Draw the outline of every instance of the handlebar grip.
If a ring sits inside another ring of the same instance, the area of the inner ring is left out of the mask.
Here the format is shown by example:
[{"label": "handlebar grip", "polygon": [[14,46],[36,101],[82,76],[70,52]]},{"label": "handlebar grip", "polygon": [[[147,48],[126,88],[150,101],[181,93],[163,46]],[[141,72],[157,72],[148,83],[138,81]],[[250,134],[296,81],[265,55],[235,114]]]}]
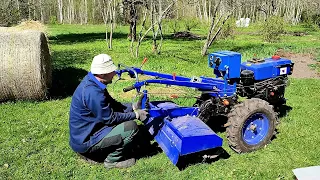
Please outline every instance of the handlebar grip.
[{"label": "handlebar grip", "polygon": [[135,89],[134,85],[127,87],[123,89],[123,92],[127,92],[132,90]]}]

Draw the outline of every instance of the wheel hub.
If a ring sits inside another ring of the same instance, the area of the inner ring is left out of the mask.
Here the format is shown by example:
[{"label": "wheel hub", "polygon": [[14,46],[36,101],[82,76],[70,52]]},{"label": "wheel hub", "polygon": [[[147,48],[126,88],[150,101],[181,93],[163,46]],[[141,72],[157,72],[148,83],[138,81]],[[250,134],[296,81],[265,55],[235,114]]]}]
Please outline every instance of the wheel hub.
[{"label": "wheel hub", "polygon": [[269,129],[269,121],[265,114],[260,113],[256,113],[249,117],[245,123],[243,124],[242,137],[245,142],[250,145],[254,145],[258,144],[265,139],[268,133]]},{"label": "wheel hub", "polygon": [[249,129],[253,132],[256,132],[257,130],[257,125],[252,123],[251,124]]}]

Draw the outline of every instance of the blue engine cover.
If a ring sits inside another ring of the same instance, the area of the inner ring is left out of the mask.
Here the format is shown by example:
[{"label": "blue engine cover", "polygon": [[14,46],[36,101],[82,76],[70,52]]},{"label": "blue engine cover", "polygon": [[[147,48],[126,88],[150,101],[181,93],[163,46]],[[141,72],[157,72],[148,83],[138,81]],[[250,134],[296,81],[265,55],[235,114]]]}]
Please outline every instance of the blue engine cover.
[{"label": "blue engine cover", "polygon": [[227,72],[228,70],[228,77],[226,78],[239,78],[240,76],[240,70],[241,58],[241,54],[236,52],[228,51],[218,51],[220,52],[216,52],[209,54],[208,59],[208,66],[216,70],[222,71],[223,72]]},{"label": "blue engine cover", "polygon": [[277,76],[288,75],[292,74],[293,68],[293,64],[291,60],[282,58],[278,59],[266,58],[268,59],[264,59],[264,61],[256,63],[250,62],[245,62],[241,64],[241,70],[250,70],[254,72],[254,79],[257,80],[262,80],[277,77]]}]

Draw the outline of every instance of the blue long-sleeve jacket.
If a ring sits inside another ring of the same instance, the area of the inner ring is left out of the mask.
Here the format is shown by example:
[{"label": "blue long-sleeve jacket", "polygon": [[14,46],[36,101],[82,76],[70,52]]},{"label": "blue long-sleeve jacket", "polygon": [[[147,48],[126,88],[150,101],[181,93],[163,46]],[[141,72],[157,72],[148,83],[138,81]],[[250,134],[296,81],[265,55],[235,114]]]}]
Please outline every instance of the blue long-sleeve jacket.
[{"label": "blue long-sleeve jacket", "polygon": [[97,143],[112,130],[112,128],[116,125],[126,121],[133,120],[137,117],[134,112],[130,112],[124,113],[126,109],[131,108],[124,105],[114,100],[109,94],[106,89],[106,85],[103,84],[97,80],[91,72],[89,72],[78,86],[75,91],[73,95],[70,110],[69,122],[70,136],[70,145],[73,150],[80,153],[84,153],[91,147]]}]

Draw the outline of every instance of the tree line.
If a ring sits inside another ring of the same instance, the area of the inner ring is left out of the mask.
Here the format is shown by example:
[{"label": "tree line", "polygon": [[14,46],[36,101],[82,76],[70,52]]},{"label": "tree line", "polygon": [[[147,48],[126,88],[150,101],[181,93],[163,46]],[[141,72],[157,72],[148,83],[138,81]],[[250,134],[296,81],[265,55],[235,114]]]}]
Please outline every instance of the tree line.
[{"label": "tree line", "polygon": [[[36,20],[47,23],[82,24],[88,24],[105,23],[111,20],[119,23],[130,24],[136,19],[142,21],[145,8],[150,8],[150,4],[154,4],[157,9],[160,5],[164,7],[168,6],[173,1],[167,0],[5,0],[0,2],[0,24],[3,26],[9,26],[17,23],[22,20]],[[320,0],[221,0],[220,7],[217,13],[223,13],[232,10],[231,17],[237,19],[245,17],[250,18],[252,22],[264,20],[271,16],[279,16],[283,17],[285,21],[295,24],[307,17],[312,16],[316,14],[320,14]],[[194,18],[200,21],[205,21],[210,22],[214,12],[214,8],[220,1],[220,0],[176,0],[165,18],[173,18],[177,19],[190,18]]]},{"label": "tree line", "polygon": [[114,29],[117,24],[129,24],[130,30],[128,37],[131,40],[130,49],[133,56],[138,57],[141,43],[148,34],[152,33],[152,51],[160,55],[163,38],[163,24],[165,19],[171,22],[172,30],[181,21],[185,21],[187,32],[198,23],[192,24],[193,21],[204,23],[208,28],[208,33],[201,52],[203,56],[207,54],[207,50],[217,39],[223,30],[226,23],[231,17],[235,19],[244,18],[250,18],[251,22],[262,21],[267,21],[274,18],[278,21],[271,21],[271,25],[274,26],[274,22],[284,22],[294,24],[304,21],[312,22],[320,26],[320,0],[8,0],[0,2],[0,26],[12,26],[24,20],[37,20],[43,23],[76,24],[99,24],[104,23],[106,26],[106,42],[109,49],[112,49],[112,38]]}]

